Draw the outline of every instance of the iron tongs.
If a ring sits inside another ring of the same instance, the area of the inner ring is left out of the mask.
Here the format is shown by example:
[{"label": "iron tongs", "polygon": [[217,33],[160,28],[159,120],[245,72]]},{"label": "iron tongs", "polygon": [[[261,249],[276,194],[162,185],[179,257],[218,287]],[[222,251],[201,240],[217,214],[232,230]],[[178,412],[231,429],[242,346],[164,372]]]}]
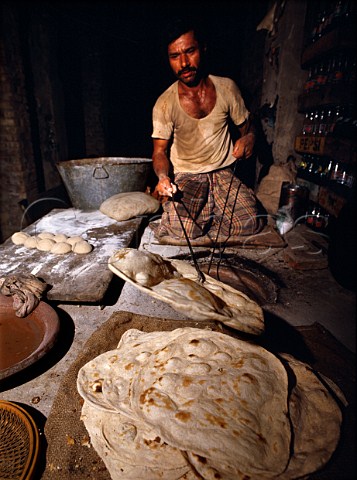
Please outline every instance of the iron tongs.
[{"label": "iron tongs", "polygon": [[175,211],[180,223],[183,232],[190,252],[194,265],[198,275],[198,281],[202,284],[205,280],[205,278],[203,273],[200,269],[196,258],[190,241],[182,221],[181,217],[179,213],[175,202],[184,204],[181,202],[182,198],[182,192],[178,191],[174,192],[170,198],[171,198]]}]

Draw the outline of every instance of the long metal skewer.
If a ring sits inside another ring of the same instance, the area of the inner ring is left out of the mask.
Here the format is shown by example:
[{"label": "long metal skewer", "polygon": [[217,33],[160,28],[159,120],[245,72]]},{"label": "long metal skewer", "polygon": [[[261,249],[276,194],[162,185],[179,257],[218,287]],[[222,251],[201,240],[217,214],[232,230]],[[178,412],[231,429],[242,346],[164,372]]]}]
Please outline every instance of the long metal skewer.
[{"label": "long metal skewer", "polygon": [[[222,214],[218,228],[215,242],[214,242],[208,267],[207,273],[209,274],[212,264],[215,250],[217,246],[218,242],[219,235],[221,230],[222,224],[229,198],[230,193],[232,186],[234,176],[236,171],[237,161],[234,164],[233,172],[228,189],[227,195],[226,197]],[[237,189],[233,206],[232,213],[230,220],[230,226],[231,228],[233,214],[238,196],[241,184],[240,183]],[[217,273],[220,261],[221,263],[224,248],[220,250],[220,258],[219,262],[217,266]],[[228,241],[228,236],[227,239]]]},{"label": "long metal skewer", "polygon": [[196,258],[190,241],[184,226],[182,220],[175,203],[174,196],[172,198],[173,205],[178,218],[183,232],[194,264],[196,270],[198,275],[198,279],[202,284],[205,280],[204,274],[202,273],[200,269]]}]

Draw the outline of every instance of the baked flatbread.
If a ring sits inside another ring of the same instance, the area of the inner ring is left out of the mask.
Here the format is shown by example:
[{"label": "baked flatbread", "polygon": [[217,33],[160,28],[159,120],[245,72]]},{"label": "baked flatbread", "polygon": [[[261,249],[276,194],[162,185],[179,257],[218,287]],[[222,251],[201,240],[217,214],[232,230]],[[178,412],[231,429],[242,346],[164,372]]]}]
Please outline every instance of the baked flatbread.
[{"label": "baked flatbread", "polygon": [[[288,354],[281,354],[282,359],[292,371],[295,383],[289,396],[289,412],[292,424],[294,442],[292,446],[292,455],[286,471],[279,479],[289,480],[307,475],[323,467],[331,457],[337,446],[340,436],[342,417],[342,412],[329,390],[320,380],[317,375],[309,365],[296,359]],[[334,384],[334,392],[340,389]],[[339,396],[343,397],[342,392],[338,392]]]},{"label": "baked flatbread", "polygon": [[185,261],[172,259],[165,259],[158,254],[129,248],[125,248],[118,251],[109,259],[108,266],[111,271],[126,281],[134,285],[142,291],[151,296],[167,303],[176,310],[185,314],[188,318],[199,321],[217,320],[228,326],[243,332],[256,335],[263,333],[264,329],[264,318],[262,308],[245,294],[209,276],[204,274],[205,281],[201,284],[198,280],[195,268]]},{"label": "baked flatbread", "polygon": [[[118,348],[105,352],[83,366],[79,371],[77,378],[77,389],[81,396],[90,404],[100,410],[111,412],[118,412],[135,417],[135,413],[130,410],[128,393],[131,387],[131,381],[136,376],[139,369],[141,369],[151,355],[151,350],[155,348],[160,348],[166,345],[167,339],[161,332],[156,332],[144,333],[136,329],[129,329],[122,336],[118,345]],[[111,380],[114,376],[117,380],[113,388],[115,391],[114,395],[115,401],[111,404],[111,395],[104,396],[105,385],[109,383],[111,388]],[[119,398],[121,401],[119,410],[118,403]],[[174,337],[173,332],[170,337]]]},{"label": "baked flatbread", "polygon": [[[90,435],[91,443],[104,462],[113,480],[136,480],[140,479],[151,480],[175,480],[180,479],[186,474],[185,478],[198,479],[192,470],[192,468],[181,451],[166,444],[158,437],[155,431],[141,422],[137,422],[118,413],[112,413],[97,409],[87,402],[83,403],[81,418]],[[186,475],[190,473],[190,478]]]},{"label": "baked flatbread", "polygon": [[[94,447],[103,460],[114,480],[134,479],[193,480],[202,478],[206,480],[266,480],[270,479],[291,480],[304,477],[321,468],[329,461],[339,441],[342,418],[342,413],[334,395],[343,400],[343,393],[327,379],[320,380],[319,375],[308,365],[287,354],[276,356],[262,347],[216,331],[187,327],[170,331],[145,333],[136,329],[127,330],[119,342],[117,348],[99,355],[80,369],[77,380],[78,390],[84,400],[82,417]],[[100,378],[100,390],[92,389]]]},{"label": "baked flatbread", "polygon": [[222,475],[231,470],[234,477],[238,479],[264,471],[276,475],[282,473],[289,461],[291,429],[287,413],[287,374],[280,360],[262,347],[250,344],[218,332],[187,327],[168,332],[156,332],[156,338],[151,334],[128,332],[128,338],[124,338],[118,346],[114,369],[97,366],[114,356],[114,351],[100,355],[82,368],[78,376],[79,393],[94,406],[96,401],[90,388],[92,372],[106,372],[102,390],[98,396],[98,408],[102,410],[104,404],[124,415],[155,430],[159,438],[169,445],[182,451],[191,451],[202,458],[210,459]]},{"label": "baked flatbread", "polygon": [[216,332],[190,328],[181,330],[181,335],[172,340],[163,348],[153,352],[144,370],[140,370],[133,382],[129,393],[133,410],[139,413],[145,421],[155,427],[161,438],[171,445],[182,450],[190,451],[204,459],[209,459],[223,478],[230,478],[226,473],[231,472],[232,478],[241,479],[254,476],[258,479],[261,472],[277,475],[284,471],[290,456],[291,429],[287,413],[287,373],[280,360],[263,348]]}]

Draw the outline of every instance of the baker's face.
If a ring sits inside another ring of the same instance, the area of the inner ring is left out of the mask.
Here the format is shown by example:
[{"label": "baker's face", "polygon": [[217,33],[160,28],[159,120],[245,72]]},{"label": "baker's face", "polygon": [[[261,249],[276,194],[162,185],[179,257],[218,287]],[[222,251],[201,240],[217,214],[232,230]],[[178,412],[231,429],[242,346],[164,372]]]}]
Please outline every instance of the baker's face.
[{"label": "baker's face", "polygon": [[176,77],[183,83],[189,86],[197,83],[199,79],[201,60],[201,52],[199,44],[196,39],[193,31],[190,31],[182,35],[168,46],[168,57],[171,68]]}]

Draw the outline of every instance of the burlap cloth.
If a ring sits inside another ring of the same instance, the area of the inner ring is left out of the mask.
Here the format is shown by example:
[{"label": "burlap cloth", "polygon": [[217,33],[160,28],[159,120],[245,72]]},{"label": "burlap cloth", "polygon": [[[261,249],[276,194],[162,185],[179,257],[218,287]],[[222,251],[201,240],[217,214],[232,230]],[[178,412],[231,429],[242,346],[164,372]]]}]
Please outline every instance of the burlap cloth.
[{"label": "burlap cloth", "polygon": [[[204,322],[169,320],[143,316],[126,312],[117,312],[91,336],[85,345],[82,352],[64,375],[44,430],[47,442],[46,463],[45,469],[39,478],[47,480],[82,480],[86,479],[99,480],[110,480],[110,476],[104,464],[90,445],[87,432],[80,418],[82,403],[76,387],[76,380],[79,369],[90,360],[102,353],[116,347],[122,334],[129,328],[136,328],[146,332],[158,330],[167,331],[186,326],[203,328],[207,327],[237,336],[235,331],[212,322]],[[344,480],[356,478],[354,467],[355,439],[354,434],[355,410],[355,356],[341,344],[326,330],[318,324],[310,326],[294,328],[276,319],[270,320],[266,318],[266,332],[259,342],[272,351],[283,351],[291,353],[301,360],[307,361],[322,373],[328,376],[338,384],[349,402],[349,406],[344,409],[344,421],[340,444],[328,465],[320,472],[314,474],[310,477],[315,479]]]}]

